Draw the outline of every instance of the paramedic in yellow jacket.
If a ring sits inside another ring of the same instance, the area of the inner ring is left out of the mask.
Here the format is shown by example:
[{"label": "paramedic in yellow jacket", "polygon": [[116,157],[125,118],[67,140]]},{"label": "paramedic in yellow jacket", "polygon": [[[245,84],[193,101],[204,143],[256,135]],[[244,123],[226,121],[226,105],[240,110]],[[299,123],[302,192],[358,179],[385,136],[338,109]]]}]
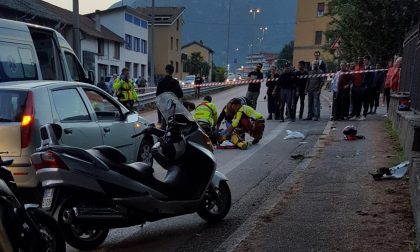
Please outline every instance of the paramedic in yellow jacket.
[{"label": "paramedic in yellow jacket", "polygon": [[[211,96],[205,96],[203,102],[199,103],[195,109],[195,114],[194,112],[193,118],[198,122],[205,133],[209,136],[213,143],[215,143],[216,142],[214,134],[216,124],[218,119],[217,110],[216,106],[212,103],[211,104],[212,98]],[[199,122],[204,122],[204,124]]]},{"label": "paramedic in yellow jacket", "polygon": [[137,92],[135,91],[135,87],[133,82],[129,78],[129,72],[128,68],[123,68],[122,73],[119,78],[118,78],[114,81],[113,88],[115,91],[118,99],[127,109],[132,110],[134,109],[134,104],[137,100]]},{"label": "paramedic in yellow jacket", "polygon": [[[256,111],[251,107],[247,105],[242,105],[241,100],[239,99],[233,99],[231,102],[232,109],[236,112],[234,119],[232,121],[232,125],[226,130],[229,132],[235,131],[235,133],[239,136],[244,133],[249,133],[254,139],[252,143],[255,144],[259,142],[262,138],[265,126],[264,121],[264,116],[260,113]],[[238,140],[243,140],[242,138]]]}]

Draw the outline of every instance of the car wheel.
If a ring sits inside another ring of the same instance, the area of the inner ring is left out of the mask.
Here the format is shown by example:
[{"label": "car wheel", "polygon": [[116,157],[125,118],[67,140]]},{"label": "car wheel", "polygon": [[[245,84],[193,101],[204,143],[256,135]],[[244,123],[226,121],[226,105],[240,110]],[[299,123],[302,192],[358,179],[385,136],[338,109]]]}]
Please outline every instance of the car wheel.
[{"label": "car wheel", "polygon": [[137,161],[139,162],[143,162],[151,166],[153,165],[153,159],[152,150],[153,144],[149,139],[145,138],[144,138],[141,143],[140,146],[138,153]]}]

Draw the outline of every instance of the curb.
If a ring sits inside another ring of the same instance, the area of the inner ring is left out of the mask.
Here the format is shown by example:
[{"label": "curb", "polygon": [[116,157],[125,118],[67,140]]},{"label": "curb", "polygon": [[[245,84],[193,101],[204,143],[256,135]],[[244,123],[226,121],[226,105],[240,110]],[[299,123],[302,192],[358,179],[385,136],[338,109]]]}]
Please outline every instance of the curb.
[{"label": "curb", "polygon": [[[256,227],[259,217],[270,214],[271,210],[282,200],[285,199],[286,194],[292,190],[297,180],[302,176],[304,171],[306,171],[314,159],[315,155],[319,149],[323,149],[325,146],[325,140],[320,138],[319,137],[314,146],[309,153],[308,156],[313,158],[304,159],[304,161],[297,165],[296,169],[289,175],[281,185],[276,188],[277,190],[270,195],[269,199],[266,200],[257,211],[256,211],[233,233],[219,246],[214,251],[234,251],[240,244],[243,241],[247,238]],[[326,126],[323,131],[322,135],[329,135],[333,126],[336,124],[329,120]]]}]

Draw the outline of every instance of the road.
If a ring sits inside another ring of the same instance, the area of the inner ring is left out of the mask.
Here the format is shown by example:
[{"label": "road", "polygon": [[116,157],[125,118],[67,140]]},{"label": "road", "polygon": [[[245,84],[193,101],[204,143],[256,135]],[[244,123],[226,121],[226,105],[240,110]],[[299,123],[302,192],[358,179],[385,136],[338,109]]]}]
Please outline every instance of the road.
[{"label": "road", "polygon": [[[215,150],[219,170],[229,178],[229,184],[232,194],[232,209],[223,222],[213,225],[209,225],[196,214],[192,214],[146,224],[142,227],[138,226],[113,230],[103,245],[96,251],[224,251],[237,245],[240,240],[249,231],[247,225],[252,225],[254,217],[278,200],[278,196],[271,194],[272,188],[276,188],[294,183],[293,178],[293,173],[302,161],[289,158],[293,154],[299,154],[308,155],[321,135],[327,127],[329,110],[328,103],[323,99],[321,121],[301,121],[291,122],[267,121],[264,136],[259,144],[250,146],[247,150]],[[213,95],[213,100],[219,111],[225,104],[231,98],[245,95],[247,86],[240,86]],[[300,131],[305,135],[305,139],[282,139],[287,135],[285,130],[293,130]],[[262,88],[258,103],[258,111],[267,114],[267,103],[263,100],[266,89]],[[157,122],[156,110],[140,114],[152,122]],[[158,169],[157,174],[163,174]]]}]

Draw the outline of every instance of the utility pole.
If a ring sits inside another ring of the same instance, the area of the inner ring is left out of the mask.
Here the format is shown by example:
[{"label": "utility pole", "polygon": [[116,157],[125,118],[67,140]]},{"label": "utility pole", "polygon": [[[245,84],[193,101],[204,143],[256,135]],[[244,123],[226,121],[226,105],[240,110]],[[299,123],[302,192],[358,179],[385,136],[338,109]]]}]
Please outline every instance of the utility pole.
[{"label": "utility pole", "polygon": [[226,63],[228,67],[228,75],[229,73],[229,50],[230,34],[230,30],[231,14],[231,0],[227,0],[229,1],[228,14],[228,21],[227,38],[227,42],[226,59]]},{"label": "utility pole", "polygon": [[79,8],[79,4],[78,0],[73,0],[73,49],[77,56],[80,61],[81,57],[81,53],[80,38],[80,23]]},{"label": "utility pole", "polygon": [[151,73],[151,80],[152,86],[155,86],[155,0],[152,0],[152,19],[151,30],[152,28],[151,34],[152,32],[151,38],[151,42],[150,49],[151,47],[150,54],[151,54],[150,58],[150,62],[151,66],[150,65]]}]

